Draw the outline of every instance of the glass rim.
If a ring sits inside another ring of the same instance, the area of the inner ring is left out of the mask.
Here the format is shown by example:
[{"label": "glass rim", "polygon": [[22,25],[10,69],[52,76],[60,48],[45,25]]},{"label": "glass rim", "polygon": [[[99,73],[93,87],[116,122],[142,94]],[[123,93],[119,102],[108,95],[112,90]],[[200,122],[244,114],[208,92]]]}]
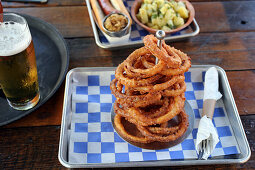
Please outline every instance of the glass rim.
[{"label": "glass rim", "polygon": [[[9,12],[5,12],[7,13],[0,13],[0,16],[4,16],[2,17],[7,16],[15,16],[13,17],[19,18],[23,20],[25,24],[25,28],[23,29],[22,30],[23,33],[22,33],[17,36],[21,36],[26,33],[25,30],[29,29],[27,21],[24,17],[18,14]],[[3,20],[3,22],[0,21],[0,23],[2,23],[6,22]]]},{"label": "glass rim", "polygon": [[[32,39],[32,35],[29,28],[28,24],[26,20],[23,16],[20,15],[15,13],[11,13],[7,12],[8,13],[2,13],[1,12],[0,17],[2,17],[6,16],[13,17],[13,20],[12,18],[8,19],[10,21],[3,20],[3,22],[0,22],[2,25],[5,22],[11,22],[11,21],[15,22],[15,18],[16,18],[16,23],[20,23],[21,23],[23,28],[20,28],[19,34],[16,34],[15,37],[20,38],[24,37],[24,36],[29,34],[31,38],[28,40],[31,41],[27,44],[31,43]],[[4,40],[0,40],[0,49],[4,49],[8,47],[5,44],[11,43],[12,40],[10,39],[6,39]],[[10,57],[9,55],[7,56],[4,55],[0,57],[0,58],[3,57]],[[18,19],[20,21],[18,22],[17,21]]]}]

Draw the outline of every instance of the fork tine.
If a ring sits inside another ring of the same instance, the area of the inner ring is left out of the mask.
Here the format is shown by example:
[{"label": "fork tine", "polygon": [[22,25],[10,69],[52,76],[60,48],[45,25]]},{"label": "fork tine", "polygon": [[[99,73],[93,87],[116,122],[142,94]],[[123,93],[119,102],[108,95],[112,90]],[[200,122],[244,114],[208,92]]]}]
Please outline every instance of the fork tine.
[{"label": "fork tine", "polygon": [[202,147],[201,145],[201,150],[199,151],[198,160],[201,160],[203,156],[205,148],[205,140],[202,140],[202,145],[201,143]]},{"label": "fork tine", "polygon": [[206,149],[208,142],[207,144],[207,140],[205,140],[204,145],[204,151]]},{"label": "fork tine", "polygon": [[199,151],[198,160],[201,160],[204,153],[204,150],[202,149]]}]

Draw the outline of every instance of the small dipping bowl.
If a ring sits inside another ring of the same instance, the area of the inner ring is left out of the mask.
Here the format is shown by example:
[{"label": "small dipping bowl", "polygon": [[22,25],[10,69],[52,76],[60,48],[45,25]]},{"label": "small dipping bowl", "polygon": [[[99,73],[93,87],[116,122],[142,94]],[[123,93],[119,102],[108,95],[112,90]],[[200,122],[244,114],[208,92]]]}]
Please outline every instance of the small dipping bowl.
[{"label": "small dipping bowl", "polygon": [[[125,14],[117,12],[113,12],[104,17],[103,22],[103,29],[104,29],[103,31],[107,34],[112,37],[121,37],[127,34],[128,34],[129,30],[130,21],[129,19]],[[105,22],[107,18],[111,16],[113,14],[117,14],[122,15],[126,17],[128,22],[126,26],[127,27],[125,27],[121,30],[117,32],[107,30],[104,25]]]}]

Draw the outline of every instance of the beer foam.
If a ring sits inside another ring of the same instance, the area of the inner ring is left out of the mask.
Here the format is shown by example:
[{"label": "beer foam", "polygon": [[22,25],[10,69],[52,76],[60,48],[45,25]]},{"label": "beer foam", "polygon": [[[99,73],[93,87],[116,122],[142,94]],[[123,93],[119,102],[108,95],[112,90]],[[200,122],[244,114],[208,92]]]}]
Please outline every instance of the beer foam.
[{"label": "beer foam", "polygon": [[0,56],[9,56],[20,53],[21,52],[27,48],[31,42],[32,37],[31,36],[30,31],[26,24],[22,24],[14,22],[4,22],[0,23]]}]

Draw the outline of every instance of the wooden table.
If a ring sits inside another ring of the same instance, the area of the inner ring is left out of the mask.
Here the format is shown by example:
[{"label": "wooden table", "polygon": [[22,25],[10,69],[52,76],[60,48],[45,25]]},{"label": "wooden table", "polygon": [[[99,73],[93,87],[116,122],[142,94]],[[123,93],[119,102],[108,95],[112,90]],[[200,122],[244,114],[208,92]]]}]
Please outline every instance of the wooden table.
[{"label": "wooden table", "polygon": [[[255,80],[255,0],[238,1],[202,0],[192,0],[196,13],[196,18],[201,30],[199,35],[186,41],[171,43],[171,45],[187,53],[192,59],[192,64],[214,64],[219,66],[226,70],[231,87],[252,152],[252,156],[248,162],[244,164],[226,165],[202,166],[171,167],[175,169],[248,169],[255,168],[255,138],[253,134],[255,133],[255,92],[254,88]],[[64,82],[52,98],[37,110],[29,115],[19,120],[0,128],[0,169],[65,169],[59,162],[57,157],[63,101],[64,87]],[[105,50],[97,46],[94,39],[86,5],[84,0],[49,0],[48,4],[19,3],[3,2],[4,11],[24,13],[30,15],[40,18],[54,25],[62,34],[67,42],[70,53],[70,62],[69,69],[77,67],[93,67],[116,66],[124,60],[135,48],[131,48],[113,51]]]}]

